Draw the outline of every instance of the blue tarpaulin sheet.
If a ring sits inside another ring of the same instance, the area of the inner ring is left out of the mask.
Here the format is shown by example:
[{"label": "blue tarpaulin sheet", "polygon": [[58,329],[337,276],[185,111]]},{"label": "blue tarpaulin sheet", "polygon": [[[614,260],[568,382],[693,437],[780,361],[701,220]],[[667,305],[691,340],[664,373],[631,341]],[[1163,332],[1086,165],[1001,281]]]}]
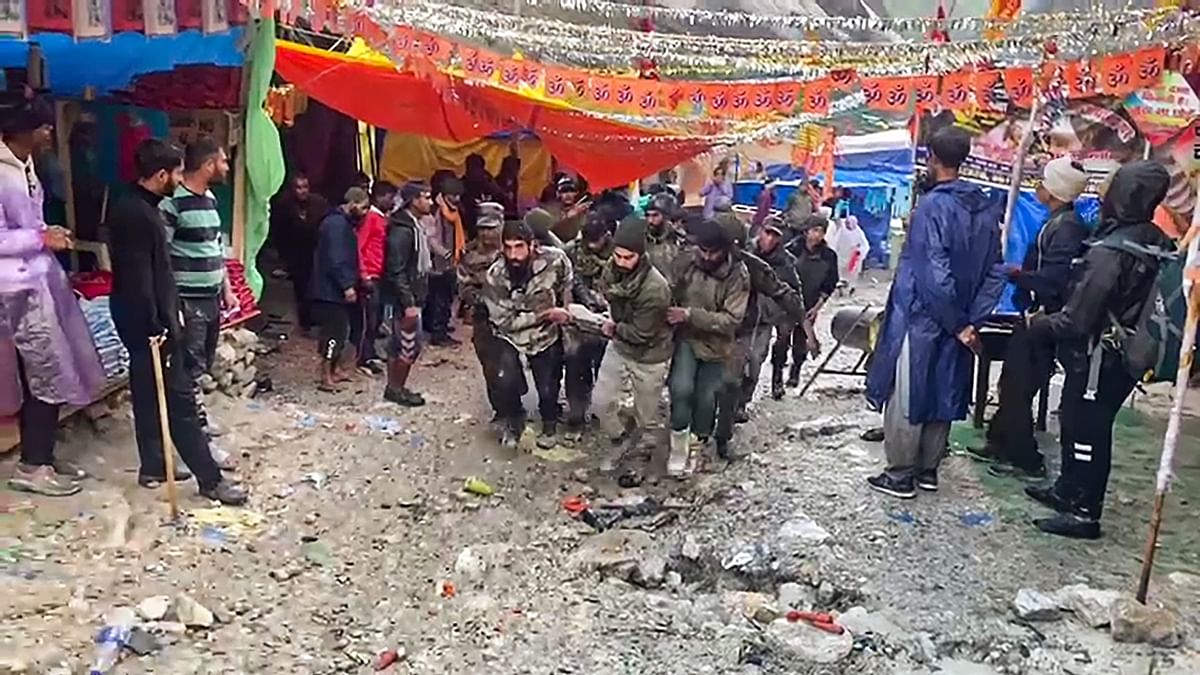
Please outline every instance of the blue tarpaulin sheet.
[{"label": "blue tarpaulin sheet", "polygon": [[[110,41],[87,40],[77,41],[70,35],[43,33],[34,37],[44,53],[51,94],[79,98],[90,85],[100,95],[127,88],[139,76],[151,73],[168,71],[183,65],[241,66],[244,60],[241,48],[243,28],[232,28],[228,32],[206,35],[198,31],[185,31],[176,35],[148,37],[139,33],[117,33]],[[0,43],[0,68],[24,67],[30,42],[13,38],[1,38]]]}]

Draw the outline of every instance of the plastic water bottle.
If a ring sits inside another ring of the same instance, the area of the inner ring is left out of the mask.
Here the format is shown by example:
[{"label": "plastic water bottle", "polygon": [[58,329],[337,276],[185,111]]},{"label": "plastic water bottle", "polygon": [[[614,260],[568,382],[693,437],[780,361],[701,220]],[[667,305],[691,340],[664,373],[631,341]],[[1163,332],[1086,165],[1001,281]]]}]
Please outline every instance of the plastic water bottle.
[{"label": "plastic water bottle", "polygon": [[92,664],[89,670],[89,675],[105,675],[120,661],[122,649],[128,644],[132,630],[131,625],[124,623],[105,625],[99,632],[95,639],[96,647]]}]

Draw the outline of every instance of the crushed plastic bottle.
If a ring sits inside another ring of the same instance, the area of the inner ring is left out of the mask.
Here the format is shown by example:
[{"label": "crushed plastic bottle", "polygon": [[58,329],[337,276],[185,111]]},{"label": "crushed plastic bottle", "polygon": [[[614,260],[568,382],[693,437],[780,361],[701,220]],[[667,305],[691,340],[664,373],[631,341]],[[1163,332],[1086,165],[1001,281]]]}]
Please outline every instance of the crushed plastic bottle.
[{"label": "crushed plastic bottle", "polygon": [[104,675],[112,670],[121,658],[123,650],[129,642],[132,630],[132,622],[122,621],[104,626],[99,632],[95,639],[96,647],[92,664],[88,672],[89,675]]}]

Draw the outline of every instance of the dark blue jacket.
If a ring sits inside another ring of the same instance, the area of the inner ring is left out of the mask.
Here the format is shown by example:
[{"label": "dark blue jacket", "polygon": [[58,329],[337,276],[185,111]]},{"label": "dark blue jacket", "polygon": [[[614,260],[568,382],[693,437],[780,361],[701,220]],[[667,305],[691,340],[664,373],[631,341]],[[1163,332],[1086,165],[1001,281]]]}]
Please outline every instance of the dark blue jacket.
[{"label": "dark blue jacket", "polygon": [[309,298],[316,301],[345,303],[344,290],[357,287],[359,277],[357,239],[354,225],[342,207],[329,212],[320,224],[309,291]]},{"label": "dark blue jacket", "polygon": [[965,326],[977,326],[995,309],[1005,282],[1001,259],[999,222],[1003,213],[1003,201],[988,198],[976,185],[960,180],[941,183],[922,196],[913,215],[888,300],[885,319],[873,354],[867,380],[867,399],[877,410],[883,406],[894,391],[897,361],[906,335],[909,339],[910,377],[908,420],[913,424],[964,419],[968,406],[973,363],[971,352],[956,337]]},{"label": "dark blue jacket", "polygon": [[1020,273],[1013,280],[1017,287],[1015,301],[1018,308],[1024,311],[1041,308],[1047,313],[1056,313],[1065,306],[1073,261],[1083,256],[1088,231],[1077,219],[1073,202],[1053,212],[1038,234],[1036,239],[1027,252]]}]

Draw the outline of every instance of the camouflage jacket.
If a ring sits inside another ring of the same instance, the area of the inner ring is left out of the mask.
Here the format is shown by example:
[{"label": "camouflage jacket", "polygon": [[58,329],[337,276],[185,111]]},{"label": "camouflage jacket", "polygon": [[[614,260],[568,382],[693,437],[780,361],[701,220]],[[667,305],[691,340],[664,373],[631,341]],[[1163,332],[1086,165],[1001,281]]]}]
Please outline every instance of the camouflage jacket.
[{"label": "camouflage jacket", "polygon": [[597,287],[602,273],[612,255],[613,247],[611,243],[599,252],[593,250],[579,237],[565,245],[564,250],[571,262],[573,271],[572,301],[583,304],[593,311],[601,312],[607,310],[607,304]]},{"label": "camouflage jacket", "polygon": [[570,297],[573,273],[569,258],[560,250],[548,247],[535,247],[532,255],[530,276],[523,286],[515,287],[510,279],[506,262],[502,257],[494,261],[488,269],[482,295],[488,311],[488,319],[497,337],[506,340],[524,355],[535,355],[554,345],[560,338],[559,327],[540,318],[542,312],[553,307],[566,307]]},{"label": "camouflage jacket", "polygon": [[500,255],[500,249],[488,250],[481,246],[479,240],[472,240],[465,248],[456,269],[459,288],[460,302],[474,308],[476,317],[486,316],[486,309],[480,295],[486,280],[488,270],[492,264]]},{"label": "camouflage jacket", "polygon": [[672,281],[671,275],[677,258],[684,249],[683,243],[677,233],[668,225],[664,225],[664,230],[662,234],[656,236],[647,226],[647,234],[644,254],[655,268],[670,282]]},{"label": "camouflage jacket", "polygon": [[690,342],[699,360],[714,362],[725,361],[732,355],[735,334],[745,315],[750,296],[750,276],[745,264],[732,254],[715,272],[705,271],[697,265],[693,255],[678,255],[671,278],[673,305],[688,309],[688,317],[678,330],[677,337]]}]

